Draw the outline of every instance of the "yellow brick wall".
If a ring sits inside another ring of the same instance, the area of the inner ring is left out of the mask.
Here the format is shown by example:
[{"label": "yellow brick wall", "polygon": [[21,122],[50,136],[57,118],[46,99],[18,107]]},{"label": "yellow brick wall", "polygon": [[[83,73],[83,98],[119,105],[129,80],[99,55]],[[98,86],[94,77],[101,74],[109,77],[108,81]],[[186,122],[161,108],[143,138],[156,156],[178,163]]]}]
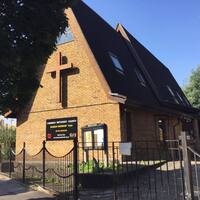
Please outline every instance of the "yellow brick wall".
[{"label": "yellow brick wall", "polygon": [[[27,150],[30,154],[34,154],[38,152],[42,146],[42,141],[45,140],[46,134],[46,119],[56,118],[71,117],[78,116],[78,137],[81,138],[81,127],[89,124],[100,123],[106,123],[108,127],[108,137],[110,141],[115,140],[120,140],[120,119],[119,104],[108,98],[108,92],[102,82],[101,75],[97,75],[97,71],[95,68],[97,64],[91,55],[80,29],[71,11],[69,11],[68,16],[70,20],[69,23],[74,36],[74,41],[60,45],[58,47],[57,51],[53,53],[44,67],[41,67],[39,74],[41,75],[41,83],[42,87],[39,88],[29,105],[18,118],[18,122],[16,142],[17,152],[22,148],[23,142],[26,142],[26,146]],[[68,108],[63,109],[57,98],[58,84],[56,80],[51,77],[50,70],[55,68],[58,64],[59,56],[59,52],[67,56],[69,63],[69,67],[72,64],[80,70],[78,74],[68,76]],[[67,149],[71,149],[70,142],[62,141],[58,141],[56,142],[47,142],[47,146],[50,150],[50,151],[56,155],[62,155],[66,153]]]},{"label": "yellow brick wall", "polygon": [[[74,41],[65,44],[59,45],[57,51],[52,54],[46,65],[40,68],[41,86],[35,94],[31,102],[18,118],[18,123],[16,141],[17,152],[21,149],[25,141],[27,150],[30,154],[34,154],[38,152],[42,146],[42,141],[46,139],[46,119],[69,117],[78,117],[78,134],[79,142],[81,139],[81,127],[91,124],[100,123],[105,123],[108,127],[108,141],[118,141],[126,139],[126,123],[123,111],[120,115],[120,105],[116,102],[110,99],[108,95],[109,91],[109,87],[107,86],[93,55],[88,47],[87,43],[83,36],[75,18],[74,17],[70,9],[67,16],[70,19],[69,24],[74,36]],[[155,115],[161,114],[158,111],[158,113],[140,109],[132,109],[132,128],[133,140],[154,140],[158,139],[156,123],[155,122]],[[58,100],[58,84],[56,80],[51,77],[50,70],[55,69],[59,62],[59,52],[68,57],[68,65],[71,66],[71,63],[80,70],[78,74],[68,76],[68,107],[64,110]],[[68,141],[58,141],[56,142],[47,142],[47,147],[53,154],[58,156],[63,155],[72,147],[72,142]],[[176,122],[176,117],[170,119],[170,137],[172,136],[173,126]],[[181,129],[181,124],[175,128],[178,135]]]},{"label": "yellow brick wall", "polygon": [[[147,110],[140,109],[136,109],[132,108],[134,109],[128,109],[128,112],[131,112],[131,118],[132,136],[132,140],[135,141],[159,141],[160,137],[159,137],[157,120],[160,119],[166,119],[168,127],[167,139],[171,139],[170,140],[174,139],[174,134],[177,140],[182,130],[182,125],[177,116],[167,116],[165,113]],[[122,135],[123,140],[126,140],[127,136],[126,129],[126,117],[125,112],[122,108],[121,110],[121,114],[122,118],[121,122],[121,126],[123,137]],[[174,132],[174,128],[175,130],[175,135]]]},{"label": "yellow brick wall", "polygon": [[[19,126],[17,130],[17,152],[22,148],[23,142],[26,142],[27,151],[31,154],[34,154],[38,152],[42,146],[42,141],[45,140],[46,134],[45,135],[46,123],[46,119],[65,117],[69,117],[78,116],[78,137],[81,142],[81,127],[84,127],[85,125],[97,123],[106,123],[108,127],[108,141],[119,141],[120,130],[119,121],[119,108],[118,104],[102,104],[102,105],[87,107],[57,110],[37,113],[31,113],[28,120],[24,123]],[[48,149],[55,155],[61,155],[65,154],[67,150],[70,150],[71,146],[70,147],[71,142],[65,141],[48,141],[47,144]]]}]

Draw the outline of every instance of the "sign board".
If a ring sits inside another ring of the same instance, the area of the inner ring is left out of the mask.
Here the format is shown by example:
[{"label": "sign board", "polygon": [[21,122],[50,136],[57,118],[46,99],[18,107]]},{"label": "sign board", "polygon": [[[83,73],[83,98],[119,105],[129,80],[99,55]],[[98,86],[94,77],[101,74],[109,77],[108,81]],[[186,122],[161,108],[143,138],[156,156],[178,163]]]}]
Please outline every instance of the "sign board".
[{"label": "sign board", "polygon": [[106,124],[91,124],[93,125],[88,125],[82,128],[82,140],[84,144],[84,149],[87,150],[94,150],[92,149],[101,150],[106,150],[107,148],[107,128]]},{"label": "sign board", "polygon": [[77,117],[74,117],[70,118],[64,118],[54,119],[50,119],[46,121],[46,139],[47,141],[64,140],[69,140],[73,139],[77,137]]},{"label": "sign board", "polygon": [[130,142],[126,142],[128,143],[120,143],[119,147],[120,151],[121,154],[124,155],[130,156],[131,155],[132,143]]}]

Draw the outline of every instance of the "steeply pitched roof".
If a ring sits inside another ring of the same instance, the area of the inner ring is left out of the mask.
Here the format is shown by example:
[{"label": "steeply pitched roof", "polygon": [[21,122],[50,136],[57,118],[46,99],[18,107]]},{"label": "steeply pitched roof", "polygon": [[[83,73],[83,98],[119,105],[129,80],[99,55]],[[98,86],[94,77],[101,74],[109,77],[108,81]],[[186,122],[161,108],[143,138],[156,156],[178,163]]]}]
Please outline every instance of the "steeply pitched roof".
[{"label": "steeply pitched roof", "polygon": [[[147,105],[158,104],[157,100],[153,94],[151,88],[148,83],[146,87],[142,86],[139,82],[134,70],[136,67],[139,71],[137,64],[132,58],[120,34],[114,29],[91,9],[81,1],[78,5],[73,8],[74,14],[91,49],[111,89],[112,93],[118,93],[126,96],[136,102]],[[114,66],[109,54],[110,52],[114,54],[118,57],[119,61],[124,69],[124,74],[117,71]]]},{"label": "steeply pitched roof", "polygon": [[[129,39],[130,39],[131,43],[136,50],[145,67],[145,68],[156,86],[158,91],[160,95],[161,100],[166,103],[179,104],[183,106],[190,107],[191,107],[190,103],[189,102],[179,86],[171,73],[167,67],[163,64],[149,51],[140,43],[124,28],[126,32]],[[174,93],[174,95],[171,94]]]},{"label": "steeply pitched roof", "polygon": [[[144,68],[143,69],[135,58],[127,45],[127,42],[121,34],[114,29],[96,13],[84,3],[81,0],[76,6],[72,8],[75,16],[90,47],[98,63],[105,78],[111,89],[112,93],[117,93],[125,96],[133,102],[148,106],[155,106],[166,105],[166,106],[178,109],[182,109],[189,112],[193,110],[187,99],[178,85],[176,81],[168,69],[142,45],[125,29],[124,29],[132,46],[141,60]],[[119,72],[115,67],[109,54],[116,56],[124,70],[124,73]],[[145,86],[138,80],[138,72],[146,82]]]},{"label": "steeply pitched roof", "polygon": [[193,108],[185,95],[168,68],[162,63],[148,50],[139,42],[121,25],[118,26],[120,26],[119,31],[122,35],[123,37],[123,32],[124,32],[126,36],[125,40],[129,39],[128,40],[128,42],[129,50],[133,49],[136,53],[135,59],[139,58],[139,60],[143,63],[138,63],[141,69],[143,69],[144,74],[148,79],[151,85],[155,95],[157,96],[162,106],[170,107],[170,108],[178,110],[181,110],[185,112],[195,112],[195,113],[199,112],[199,109]]}]

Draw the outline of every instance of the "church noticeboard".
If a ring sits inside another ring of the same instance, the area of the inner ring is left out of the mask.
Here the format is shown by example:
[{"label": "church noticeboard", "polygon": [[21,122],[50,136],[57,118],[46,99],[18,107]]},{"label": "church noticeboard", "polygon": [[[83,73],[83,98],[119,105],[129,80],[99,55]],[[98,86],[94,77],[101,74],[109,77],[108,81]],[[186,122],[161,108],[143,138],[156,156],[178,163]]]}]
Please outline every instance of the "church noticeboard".
[{"label": "church noticeboard", "polygon": [[69,140],[73,139],[77,137],[77,118],[75,117],[71,118],[64,118],[54,119],[50,119],[46,121],[46,137],[47,141],[64,140]]}]

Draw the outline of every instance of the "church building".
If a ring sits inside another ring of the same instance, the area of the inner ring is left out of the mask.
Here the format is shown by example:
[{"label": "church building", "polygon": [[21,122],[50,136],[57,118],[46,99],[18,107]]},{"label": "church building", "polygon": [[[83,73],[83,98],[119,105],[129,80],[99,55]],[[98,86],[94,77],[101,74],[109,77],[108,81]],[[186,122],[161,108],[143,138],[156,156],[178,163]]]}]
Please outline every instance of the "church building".
[{"label": "church building", "polygon": [[[16,151],[20,151],[25,141],[27,152],[33,155],[41,149],[43,140],[45,139],[48,150],[55,155],[60,156],[64,155],[72,146],[72,140],[67,140],[75,134],[76,130],[71,130],[70,135],[65,133],[62,128],[67,120],[69,127],[75,122],[77,125],[77,136],[79,142],[84,142],[89,148],[99,148],[106,145],[110,142],[116,141],[133,142],[138,140],[153,141],[163,141],[169,139],[177,139],[181,131],[188,131],[191,135],[198,143],[199,139],[198,110],[193,108],[174,78],[167,67],[163,64],[149,51],[138,41],[119,23],[116,28],[112,27],[82,1],[66,11],[69,19],[69,26],[64,34],[60,36],[57,42],[57,50],[53,53],[44,66],[40,67],[38,75],[41,87],[36,91],[29,104],[18,114],[17,118],[18,124],[16,138]],[[54,131],[50,130],[56,127],[59,129]],[[59,126],[54,124],[62,124]]]}]

